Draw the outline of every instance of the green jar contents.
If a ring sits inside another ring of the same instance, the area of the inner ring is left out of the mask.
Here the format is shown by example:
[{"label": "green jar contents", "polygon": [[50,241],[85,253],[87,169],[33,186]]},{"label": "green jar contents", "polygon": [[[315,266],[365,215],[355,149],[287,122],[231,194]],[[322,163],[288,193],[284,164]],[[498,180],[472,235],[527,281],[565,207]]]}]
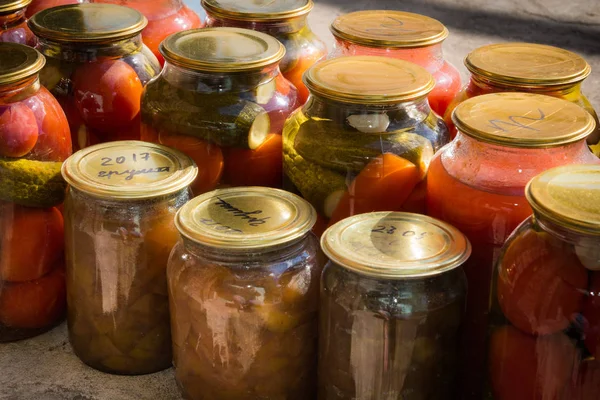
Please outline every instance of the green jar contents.
[{"label": "green jar contents", "polygon": [[188,186],[195,178],[197,170],[192,160],[178,151],[161,146],[135,141],[118,141],[89,147],[76,153],[63,164],[62,174],[70,185],[65,203],[65,227],[68,318],[69,338],[75,354],[87,365],[108,373],[131,375],[151,373],[170,367],[172,361],[166,269],[169,255],[178,238],[174,222],[175,212],[192,197]]},{"label": "green jar contents", "polygon": [[463,317],[466,293],[466,279],[461,266],[470,256],[470,242],[456,229],[440,221],[419,214],[379,212],[350,217],[329,228],[321,237],[321,247],[329,259],[322,276],[320,303],[319,374],[319,400],[379,400],[384,399],[427,400],[445,400],[451,398],[455,389],[457,366],[460,355],[458,351],[459,331]]}]

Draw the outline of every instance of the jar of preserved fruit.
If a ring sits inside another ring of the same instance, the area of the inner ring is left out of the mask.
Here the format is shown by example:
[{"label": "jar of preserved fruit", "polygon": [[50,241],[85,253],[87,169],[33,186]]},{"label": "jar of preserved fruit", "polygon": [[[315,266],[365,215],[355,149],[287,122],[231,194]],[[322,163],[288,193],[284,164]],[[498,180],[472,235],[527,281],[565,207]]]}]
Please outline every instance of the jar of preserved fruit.
[{"label": "jar of preserved fruit", "polygon": [[581,107],[564,100],[542,95],[522,93],[499,93],[479,96],[462,102],[453,113],[453,120],[459,130],[456,138],[433,158],[428,175],[427,192],[428,214],[452,224],[466,234],[473,247],[472,256],[465,265],[469,288],[462,354],[463,392],[461,398],[481,399],[481,383],[484,377],[485,349],[489,312],[489,304],[493,265],[506,238],[532,212],[525,198],[524,188],[528,181],[539,173],[554,166],[600,162],[587,148],[585,138],[596,128],[592,116]]},{"label": "jar of preserved fruit", "polygon": [[408,211],[425,213],[425,179],[433,153],[449,141],[446,125],[429,107],[427,96],[434,86],[433,77],[424,68],[402,60],[371,56],[353,56],[336,58],[321,62],[308,70],[304,80],[311,93],[308,102],[287,120],[283,134],[284,146],[284,170],[289,190],[297,191],[314,205],[321,218],[315,232],[319,233],[327,223],[332,224],[351,215],[374,211]]},{"label": "jar of preserved fruit", "polygon": [[35,37],[28,27],[25,16],[25,9],[32,0],[0,0],[0,42],[9,42],[22,44],[31,46],[35,46],[36,41]]},{"label": "jar of preserved fruit", "polygon": [[32,47],[13,43],[0,43],[0,342],[15,340],[31,337],[48,330],[61,320],[65,312],[65,300],[63,218],[58,208],[63,203],[66,186],[60,175],[61,163],[72,153],[69,129],[64,113],[55,98],[40,84],[38,75],[44,64],[44,57]]},{"label": "jar of preserved fruit", "polygon": [[310,231],[316,219],[315,211],[308,203],[297,196],[280,190],[256,187],[218,189],[197,197],[187,204],[178,212],[175,223],[182,237],[169,258],[168,274],[175,371],[177,381],[185,399],[230,399],[243,400],[266,399],[307,400],[316,398],[316,385],[319,282],[323,261],[318,255],[318,241]]},{"label": "jar of preserved fruit", "polygon": [[89,366],[108,373],[131,375],[155,372],[170,367],[172,360],[170,326],[166,271],[169,254],[178,239],[174,218],[176,211],[192,197],[188,187],[198,173],[193,161],[178,151],[161,146],[137,141],[121,141],[92,146],[73,155],[63,165],[62,174],[70,185],[65,204],[65,217],[66,265],[69,339],[76,355]]},{"label": "jar of preserved fruit", "polygon": [[38,38],[37,48],[47,57],[47,63],[41,73],[41,83],[53,93],[62,105],[70,125],[74,150],[102,142],[140,138],[140,101],[144,85],[159,72],[159,64],[148,48],[143,45],[140,33],[147,23],[146,18],[135,9],[109,4],[77,4],[50,8],[38,13],[28,21],[30,28]]},{"label": "jar of preserved fruit", "polygon": [[600,185],[600,165],[572,165],[551,169],[534,178],[528,185],[525,192],[534,213],[514,231],[500,251],[494,281],[488,363],[490,389],[494,400],[531,399],[588,400],[598,399],[600,343]]},{"label": "jar of preserved fruit", "polygon": [[202,0],[201,3],[207,14],[206,24],[210,27],[220,27],[229,26],[250,29],[266,33],[274,37],[284,44],[286,51],[285,56],[281,62],[280,68],[283,74],[298,90],[300,104],[304,103],[307,99],[309,93],[302,80],[303,73],[311,66],[326,56],[327,50],[325,44],[313,33],[308,24],[307,18],[314,5],[312,0],[299,0],[283,1],[261,0],[241,2],[237,0]]},{"label": "jar of preserved fruit", "polygon": [[176,148],[191,156],[199,167],[199,175],[192,188],[195,194],[206,193],[219,185],[280,187],[282,182],[281,133],[285,119],[297,106],[297,91],[280,73],[278,65],[285,52],[283,45],[266,34],[238,28],[205,28],[173,34],[162,43],[160,49],[166,60],[165,66],[159,77],[148,85],[142,97],[142,139]]},{"label": "jar of preserved fruit", "polygon": [[452,137],[457,133],[452,121],[452,112],[457,105],[470,98],[484,94],[500,92],[527,92],[552,96],[567,100],[580,106],[593,115],[596,121],[596,130],[592,132],[588,138],[588,143],[595,144],[600,140],[600,126],[597,115],[589,101],[581,92],[581,83],[592,72],[589,64],[580,56],[567,50],[545,45],[526,43],[503,43],[480,47],[469,54],[465,59],[465,65],[471,74],[470,81],[455,98],[445,113],[445,120],[450,128]]},{"label": "jar of preserved fruit", "polygon": [[452,226],[423,215],[393,212],[378,212],[355,216],[339,222],[325,232],[321,239],[321,247],[330,260],[323,271],[320,298],[319,373],[319,400],[344,400],[417,399],[446,400],[454,390],[456,382],[456,368],[459,356],[457,348],[467,288],[464,272],[460,267],[469,257],[471,247],[465,236]]},{"label": "jar of preserved fruit", "polygon": [[432,18],[422,15],[402,11],[382,10],[367,10],[355,12],[340,16],[334,20],[330,28],[336,40],[335,48],[329,57],[363,55],[382,56],[401,59],[420,65],[432,74],[436,84],[433,90],[429,93],[428,98],[431,108],[440,115],[444,115],[445,110],[461,88],[460,74],[456,68],[444,59],[442,49],[442,42],[448,37],[448,30],[443,24]]},{"label": "jar of preserved fruit", "polygon": [[127,6],[135,9],[142,13],[148,20],[148,24],[142,33],[143,41],[146,46],[152,51],[159,61],[162,67],[164,60],[159,51],[159,45],[165,38],[171,34],[181,31],[203,27],[200,17],[181,0],[91,0],[95,3],[109,3]]}]

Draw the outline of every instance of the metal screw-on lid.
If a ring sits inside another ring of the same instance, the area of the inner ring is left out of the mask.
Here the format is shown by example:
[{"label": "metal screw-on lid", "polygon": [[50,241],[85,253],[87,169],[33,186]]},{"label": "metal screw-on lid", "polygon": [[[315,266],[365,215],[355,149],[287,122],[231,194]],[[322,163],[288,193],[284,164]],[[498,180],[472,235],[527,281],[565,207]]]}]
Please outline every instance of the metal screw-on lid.
[{"label": "metal screw-on lid", "polygon": [[12,13],[19,10],[23,9],[29,5],[32,1],[33,0],[0,0],[0,14],[8,13]]},{"label": "metal screw-on lid", "polygon": [[65,180],[74,188],[93,196],[113,200],[128,200],[152,198],[167,195],[182,190],[193,182],[197,174],[197,168],[191,158],[176,150],[164,146],[138,141],[117,141],[91,146],[77,152],[67,159],[62,166],[62,174]]},{"label": "metal screw-on lid", "polygon": [[437,275],[462,265],[470,257],[471,247],[466,237],[457,229],[441,221],[423,215],[397,212],[375,212],[366,214],[361,214],[342,220],[326,230],[321,239],[321,247],[331,261],[343,267],[362,274],[384,278],[397,279],[416,278]]},{"label": "metal screw-on lid", "polygon": [[452,119],[458,130],[467,135],[488,143],[510,147],[527,148],[540,148],[558,146],[584,139],[594,131],[596,125],[593,117],[584,109],[568,101],[554,97],[536,94],[507,92],[477,96],[461,103],[452,114]]},{"label": "metal screw-on lid", "polygon": [[310,92],[317,95],[340,101],[361,104],[387,104],[411,100],[424,97],[433,89],[435,82],[431,74],[423,68],[415,64],[402,60],[372,56],[351,56],[330,59],[313,65],[305,74],[303,79]]},{"label": "metal screw-on lid", "polygon": [[0,85],[11,84],[30,77],[36,74],[42,69],[45,64],[45,57],[36,50],[28,46],[15,43],[6,42],[0,44]]},{"label": "metal screw-on lid", "polygon": [[292,242],[307,234],[316,222],[316,211],[308,202],[296,195],[281,190],[259,187],[239,187],[235,188],[221,189],[206,193],[191,200],[178,211],[175,221],[177,228],[184,237],[206,246],[233,250],[264,249]]},{"label": "metal screw-on lid", "polygon": [[382,10],[367,10],[354,12],[340,16],[334,20],[330,28],[331,32],[336,38],[353,43],[370,47],[385,48],[412,48],[429,46],[443,41],[448,35],[448,30],[442,23],[432,18],[423,15],[400,11]]},{"label": "metal screw-on lid", "polygon": [[554,168],[546,171],[532,179],[526,188],[526,196],[535,213],[569,230],[585,234],[600,235],[600,165],[571,165]]},{"label": "metal screw-on lid", "polygon": [[266,21],[283,20],[302,16],[308,14],[313,7],[313,0],[256,0],[250,1],[228,0],[202,0],[201,4],[209,16],[247,21]]}]

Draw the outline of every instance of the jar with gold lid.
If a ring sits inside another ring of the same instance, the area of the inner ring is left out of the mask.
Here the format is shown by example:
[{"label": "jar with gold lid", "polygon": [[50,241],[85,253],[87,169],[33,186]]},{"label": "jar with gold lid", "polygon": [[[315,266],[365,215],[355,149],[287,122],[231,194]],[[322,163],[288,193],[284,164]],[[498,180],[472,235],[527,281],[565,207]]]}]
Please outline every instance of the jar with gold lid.
[{"label": "jar with gold lid", "polygon": [[165,67],[159,76],[148,85],[142,97],[142,139],[176,148],[191,156],[199,167],[199,175],[192,188],[196,194],[207,192],[221,185],[236,186],[261,186],[280,187],[282,179],[281,133],[285,119],[297,106],[297,91],[281,74],[278,66],[285,53],[285,48],[280,42],[266,34],[238,28],[206,28],[175,33],[162,43],[160,49],[166,60]]},{"label": "jar with gold lid", "polygon": [[500,92],[526,92],[547,95],[564,99],[574,103],[585,109],[596,119],[597,129],[589,134],[588,143],[595,144],[600,140],[600,127],[597,114],[588,100],[581,92],[581,83],[592,72],[589,64],[580,56],[572,52],[552,46],[528,43],[501,43],[481,47],[469,53],[465,60],[465,65],[471,74],[470,81],[456,97],[446,111],[445,120],[450,128],[453,138],[456,133],[456,129],[452,123],[452,112],[456,106],[465,100],[479,95]]},{"label": "jar with gold lid", "polygon": [[360,55],[382,56],[401,59],[420,65],[433,75],[436,84],[433,90],[429,93],[428,98],[431,108],[442,117],[448,106],[461,88],[460,74],[456,68],[444,59],[442,48],[442,42],[448,37],[448,30],[441,22],[426,16],[402,11],[384,10],[366,10],[354,12],[337,17],[331,25],[330,29],[336,40],[335,48],[329,57]]},{"label": "jar with gold lid", "polygon": [[65,311],[65,300],[63,218],[60,209],[64,196],[66,185],[60,174],[61,163],[71,154],[71,143],[68,124],[62,109],[54,97],[40,84],[38,75],[45,62],[44,57],[33,48],[18,43],[0,43],[0,342],[23,339],[45,332],[61,321]]},{"label": "jar with gold lid", "polygon": [[536,175],[552,167],[573,164],[600,163],[587,147],[585,139],[595,128],[594,118],[582,108],[568,101],[548,96],[524,93],[497,93],[474,97],[460,104],[453,113],[453,120],[458,129],[457,137],[433,158],[428,176],[427,189],[428,214],[451,224],[467,235],[473,247],[472,256],[465,265],[469,288],[462,354],[464,363],[462,370],[463,398],[481,399],[480,387],[485,368],[485,344],[489,314],[489,303],[494,263],[506,238],[520,223],[531,215],[532,211],[525,198],[525,184]]},{"label": "jar with gold lid", "polygon": [[34,47],[36,42],[35,37],[26,24],[25,9],[32,0],[0,0],[0,42],[9,42],[22,44]]},{"label": "jar with gold lid", "polygon": [[401,60],[374,56],[352,56],[330,59],[311,67],[305,75],[305,82],[312,95],[304,106],[293,113],[286,123],[283,134],[284,148],[284,167],[287,189],[298,192],[313,204],[320,216],[315,232],[322,232],[324,227],[351,215],[374,211],[407,211],[424,213],[425,201],[425,180],[432,155],[450,139],[444,122],[430,109],[427,98],[435,83],[430,73],[418,65]]},{"label": "jar with gold lid", "polygon": [[76,355],[89,366],[108,373],[131,375],[155,372],[170,367],[172,360],[170,326],[166,271],[169,254],[178,239],[174,218],[176,211],[192,197],[188,187],[198,171],[192,160],[178,151],[161,146],[137,141],[120,141],[92,146],[76,153],[63,164],[62,173],[69,186],[65,206],[66,265],[69,339]]},{"label": "jar with gold lid", "polygon": [[41,73],[41,81],[59,100],[68,118],[75,150],[102,142],[140,138],[140,101],[144,85],[159,72],[159,64],[147,47],[143,45],[140,33],[147,23],[146,18],[135,9],[109,4],[77,4],[51,8],[39,12],[27,22],[38,39],[37,49],[47,57],[47,63]]},{"label": "jar with gold lid", "polygon": [[197,197],[187,204],[178,212],[175,223],[182,238],[174,249],[169,260],[168,273],[175,371],[176,379],[185,398],[193,400],[230,398],[238,400],[271,399],[306,400],[316,398],[317,321],[319,282],[323,261],[318,255],[318,241],[310,231],[316,219],[315,211],[308,202],[290,193],[275,189],[255,187],[240,187],[216,190]]},{"label": "jar with gold lid", "polygon": [[350,217],[332,226],[321,237],[321,247],[329,259],[322,276],[320,303],[319,370],[319,400],[359,399],[364,400],[395,399],[418,399],[447,400],[455,390],[459,332],[464,312],[466,281],[461,265],[468,259],[470,252],[469,241],[456,228],[432,218],[416,214],[393,212],[377,212]]},{"label": "jar with gold lid", "polygon": [[326,56],[327,49],[325,45],[313,32],[309,27],[307,18],[314,5],[313,0],[286,0],[282,1],[262,0],[240,2],[236,0],[201,0],[201,3],[207,14],[206,24],[210,27],[223,27],[227,26],[251,29],[269,34],[283,43],[286,49],[286,53],[280,64],[280,68],[283,74],[298,90],[300,104],[304,103],[308,97],[308,91],[302,80],[303,73],[311,66]]},{"label": "jar with gold lid", "polygon": [[550,169],[535,177],[526,188],[527,200],[534,213],[513,232],[500,251],[495,271],[488,353],[490,399],[539,399],[584,400],[597,398],[600,366],[600,165],[571,165]]}]

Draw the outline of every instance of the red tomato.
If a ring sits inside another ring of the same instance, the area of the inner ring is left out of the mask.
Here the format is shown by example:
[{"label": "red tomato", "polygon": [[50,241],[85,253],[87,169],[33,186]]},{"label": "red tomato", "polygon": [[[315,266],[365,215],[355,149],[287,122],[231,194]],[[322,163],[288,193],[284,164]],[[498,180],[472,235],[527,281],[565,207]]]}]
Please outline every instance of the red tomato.
[{"label": "red tomato", "polygon": [[586,321],[584,326],[585,338],[585,343],[586,347],[595,357],[600,359],[600,272],[594,272],[592,275],[589,293],[584,305],[583,314]]},{"label": "red tomato", "polygon": [[225,182],[234,186],[252,186],[281,187],[283,178],[282,165],[282,137],[278,134],[269,134],[263,143],[254,150],[235,148],[230,148],[226,150],[225,168],[224,175]]},{"label": "red tomato", "polygon": [[38,139],[38,127],[34,113],[25,105],[21,103],[14,103],[4,107],[0,106],[0,156],[9,157],[22,157],[29,153],[34,147]]},{"label": "red tomato", "polygon": [[75,152],[86,147],[100,143],[99,136],[86,126],[78,111],[74,101],[69,99],[61,104],[68,121],[71,134],[72,148],[73,152]]}]

